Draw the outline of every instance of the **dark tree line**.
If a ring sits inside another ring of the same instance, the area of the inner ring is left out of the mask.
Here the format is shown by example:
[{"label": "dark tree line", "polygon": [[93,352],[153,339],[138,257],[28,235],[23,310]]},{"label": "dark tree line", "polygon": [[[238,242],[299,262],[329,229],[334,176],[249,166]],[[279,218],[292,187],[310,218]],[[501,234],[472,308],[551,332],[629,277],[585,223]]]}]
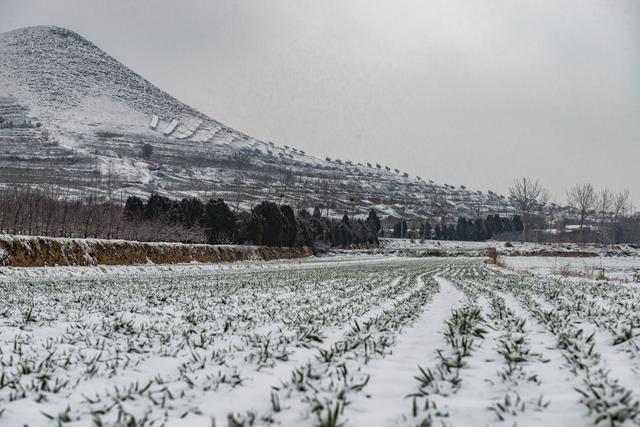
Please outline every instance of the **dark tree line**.
[{"label": "dark tree line", "polygon": [[17,185],[7,188],[0,189],[0,232],[4,233],[22,235],[36,235],[56,237],[105,238],[131,238],[131,230],[122,217],[122,206],[117,203],[105,200],[90,193],[79,199],[69,190],[40,189]]},{"label": "dark tree line", "polygon": [[466,241],[483,241],[488,240],[501,233],[522,232],[523,228],[523,223],[519,215],[516,215],[511,218],[504,218],[497,215],[489,215],[484,219],[480,218],[473,220],[463,217],[459,217],[454,231],[455,239]]},{"label": "dark tree line", "polygon": [[142,225],[149,222],[177,225],[189,229],[200,229],[210,244],[250,244],[272,246],[307,246],[315,248],[334,246],[346,247],[353,245],[374,245],[378,243],[378,235],[381,225],[376,213],[372,208],[366,220],[351,219],[346,215],[340,220],[323,217],[319,208],[314,209],[313,214],[303,209],[296,214],[290,205],[278,205],[269,201],[262,201],[249,212],[234,212],[223,199],[210,199],[206,203],[196,198],[187,198],[177,201],[161,195],[152,195],[146,202],[134,196],[128,198],[124,207],[124,217],[128,222]]},{"label": "dark tree line", "polygon": [[439,223],[434,226],[431,225],[429,221],[419,224],[419,229],[411,231],[408,229],[406,221],[397,222],[393,227],[392,236],[396,238],[406,238],[415,236],[417,230],[417,237],[423,239],[446,240],[479,241],[489,240],[495,236],[503,233],[522,232],[523,226],[520,216],[516,215],[510,218],[503,217],[497,215],[489,215],[485,218],[469,219],[465,217],[459,217],[456,224]]},{"label": "dark tree line", "polygon": [[262,201],[249,212],[233,211],[224,200],[216,198],[205,201],[195,198],[176,200],[160,195],[152,195],[147,200],[133,196],[123,200],[112,199],[89,193],[79,196],[70,190],[43,190],[26,186],[14,186],[10,188],[0,188],[0,233],[75,238],[91,238],[223,244],[250,244],[274,246],[306,246],[319,250],[333,246],[347,247],[351,245],[377,245],[381,225],[375,210],[370,210],[367,220],[353,219],[346,216],[339,220],[322,216],[320,208],[316,207],[312,213],[306,210],[295,212],[291,206]]}]

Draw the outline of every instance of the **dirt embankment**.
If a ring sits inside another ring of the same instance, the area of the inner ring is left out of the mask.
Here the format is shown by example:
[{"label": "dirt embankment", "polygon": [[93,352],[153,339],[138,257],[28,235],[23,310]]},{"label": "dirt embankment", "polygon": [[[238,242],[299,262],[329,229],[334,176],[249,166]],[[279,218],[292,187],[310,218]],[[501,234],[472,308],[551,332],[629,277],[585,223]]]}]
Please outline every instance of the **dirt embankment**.
[{"label": "dirt embankment", "polygon": [[123,265],[146,264],[170,264],[195,262],[210,263],[252,260],[267,260],[300,258],[313,255],[309,248],[277,248],[261,246],[214,245],[167,243],[152,243],[116,240],[82,239],[70,239],[39,237],[0,235],[0,265],[16,267],[67,266]]}]

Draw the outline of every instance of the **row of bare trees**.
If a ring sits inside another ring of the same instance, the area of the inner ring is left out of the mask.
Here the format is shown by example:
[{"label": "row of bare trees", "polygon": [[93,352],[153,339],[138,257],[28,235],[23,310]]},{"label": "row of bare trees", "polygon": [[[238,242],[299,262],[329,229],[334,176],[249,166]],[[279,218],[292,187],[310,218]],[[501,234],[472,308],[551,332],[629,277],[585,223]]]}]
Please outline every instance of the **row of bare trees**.
[{"label": "row of bare trees", "polygon": [[142,222],[127,220],[124,215],[122,200],[108,197],[95,192],[79,194],[69,189],[41,189],[28,186],[14,186],[0,189],[0,232],[8,234],[58,237],[120,239],[151,241],[185,241],[204,242],[203,232],[199,230],[188,230],[176,224],[161,224],[150,221]]},{"label": "row of bare trees", "polygon": [[[547,234],[553,231],[563,234],[566,230],[566,225],[575,224],[578,228],[578,238],[579,242],[591,241],[599,243],[609,243],[634,240],[638,218],[632,216],[633,208],[629,190],[614,192],[607,188],[597,189],[591,184],[576,184],[567,190],[566,195],[567,204],[564,208],[550,200],[549,192],[542,186],[539,180],[524,177],[514,180],[513,185],[509,188],[510,196],[522,218],[523,224],[522,240],[532,240],[531,228],[534,223],[538,229],[542,226]],[[585,233],[588,225],[589,234],[588,239]]]},{"label": "row of bare trees", "polygon": [[580,239],[583,240],[583,233],[585,224],[589,220],[595,224],[597,224],[601,239],[605,241],[607,225],[615,229],[621,218],[629,213],[631,209],[631,202],[628,190],[616,193],[612,192],[606,188],[602,188],[599,192],[590,184],[579,184],[570,188],[567,194],[567,199],[569,206],[576,210],[579,220]]}]

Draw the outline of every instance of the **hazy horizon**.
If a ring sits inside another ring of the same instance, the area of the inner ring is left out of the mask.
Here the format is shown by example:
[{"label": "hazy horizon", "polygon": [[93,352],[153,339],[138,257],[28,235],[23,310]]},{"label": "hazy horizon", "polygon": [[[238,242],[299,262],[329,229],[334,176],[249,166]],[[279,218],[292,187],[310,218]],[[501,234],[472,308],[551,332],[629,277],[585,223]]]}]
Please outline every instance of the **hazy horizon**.
[{"label": "hazy horizon", "polygon": [[285,1],[240,3],[232,1],[139,2],[27,1],[8,0],[0,4],[0,32],[35,25],[56,25],[74,30],[170,94],[222,122],[254,137],[300,148],[313,155],[382,163],[434,181],[505,193],[515,176],[538,177],[558,201],[564,201],[565,190],[575,183],[587,182],[617,190],[628,188],[636,202],[640,201],[640,183],[637,170],[640,146],[640,3],[632,1],[606,2],[597,1],[495,2],[408,1],[396,2]]}]

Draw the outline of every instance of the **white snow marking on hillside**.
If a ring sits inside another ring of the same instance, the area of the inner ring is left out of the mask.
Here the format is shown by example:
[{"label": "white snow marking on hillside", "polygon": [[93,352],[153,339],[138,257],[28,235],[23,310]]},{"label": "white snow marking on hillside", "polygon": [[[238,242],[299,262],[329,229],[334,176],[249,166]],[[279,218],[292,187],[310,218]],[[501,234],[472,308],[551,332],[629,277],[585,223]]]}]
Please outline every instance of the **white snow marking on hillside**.
[{"label": "white snow marking on hillside", "polygon": [[177,119],[173,119],[167,127],[163,132],[166,135],[168,135],[172,133],[177,126],[178,126],[179,122]]},{"label": "white snow marking on hillside", "polygon": [[150,125],[152,129],[156,129],[157,126],[159,121],[159,117],[157,115],[153,115],[151,121]]}]

